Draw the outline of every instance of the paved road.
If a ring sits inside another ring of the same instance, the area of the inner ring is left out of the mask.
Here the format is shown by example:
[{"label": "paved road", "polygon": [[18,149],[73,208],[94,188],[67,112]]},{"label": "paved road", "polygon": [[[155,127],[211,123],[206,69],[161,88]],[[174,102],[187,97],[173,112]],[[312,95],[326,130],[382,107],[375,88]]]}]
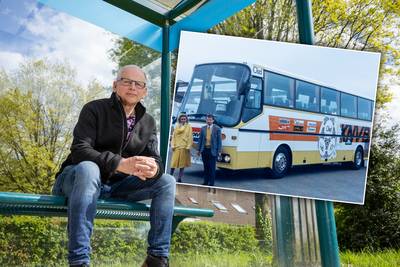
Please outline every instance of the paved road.
[{"label": "paved road", "polygon": [[[353,170],[347,169],[338,164],[333,165],[322,165],[304,166],[292,168],[285,178],[278,179],[274,179],[263,169],[237,171],[233,173],[225,173],[221,170],[217,170],[217,174],[215,186],[219,188],[226,188],[269,193],[312,198],[344,202],[363,203],[366,174],[366,167],[359,170]],[[203,169],[202,165],[194,164],[189,168],[185,169],[185,173],[183,182],[189,184],[200,185],[203,181]],[[178,172],[177,170],[174,176],[177,176]]]}]

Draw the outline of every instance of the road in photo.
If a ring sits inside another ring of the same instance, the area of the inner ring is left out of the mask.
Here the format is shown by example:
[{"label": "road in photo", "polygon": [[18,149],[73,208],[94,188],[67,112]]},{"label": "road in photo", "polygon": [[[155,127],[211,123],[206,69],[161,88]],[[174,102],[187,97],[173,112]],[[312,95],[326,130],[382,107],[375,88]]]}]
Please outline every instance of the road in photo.
[{"label": "road in photo", "polygon": [[[230,188],[241,190],[265,192],[275,194],[295,196],[320,199],[336,199],[342,202],[346,202],[363,203],[366,167],[356,170],[352,170],[335,163],[331,165],[311,165],[292,168],[286,176],[280,179],[272,179],[267,170],[263,169],[244,170],[232,172],[228,172],[218,169],[216,174],[215,187]],[[203,166],[199,164],[194,164],[189,168],[185,169],[185,174],[182,182],[194,185],[201,185],[203,181]]]}]

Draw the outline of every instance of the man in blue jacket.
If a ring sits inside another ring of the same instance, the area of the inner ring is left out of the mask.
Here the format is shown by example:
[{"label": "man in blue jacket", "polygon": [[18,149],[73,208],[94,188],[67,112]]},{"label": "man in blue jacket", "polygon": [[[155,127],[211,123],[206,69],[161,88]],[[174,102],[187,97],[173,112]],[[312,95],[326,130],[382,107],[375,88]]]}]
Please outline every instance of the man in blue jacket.
[{"label": "man in blue jacket", "polygon": [[53,188],[53,194],[66,196],[68,200],[68,259],[70,266],[89,266],[91,249],[90,242],[96,210],[96,205],[98,197],[136,201],[148,199],[152,200],[150,211],[150,229],[148,237],[148,244],[147,257],[143,266],[155,267],[168,266],[168,260],[175,193],[175,179],[171,176],[163,173],[163,166],[159,155],[155,120],[147,112],[141,101],[147,94],[146,75],[140,68],[134,65],[127,65],[120,69],[113,84],[113,92],[110,98],[96,100],[88,103],[83,107],[73,133],[71,152],[62,165]]},{"label": "man in blue jacket", "polygon": [[198,145],[198,154],[201,154],[204,167],[204,180],[203,185],[207,185],[214,186],[215,181],[215,177],[217,157],[220,156],[222,147],[221,134],[221,128],[217,125],[214,124],[214,119],[213,115],[209,114],[206,117],[206,125],[201,128]]}]

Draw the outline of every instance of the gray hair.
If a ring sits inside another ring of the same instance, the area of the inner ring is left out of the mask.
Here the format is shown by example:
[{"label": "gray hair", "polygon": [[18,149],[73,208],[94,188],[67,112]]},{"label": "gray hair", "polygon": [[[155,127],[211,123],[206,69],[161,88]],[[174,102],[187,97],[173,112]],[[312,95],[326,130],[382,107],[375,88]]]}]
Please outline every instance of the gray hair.
[{"label": "gray hair", "polygon": [[145,78],[145,79],[147,83],[147,76],[143,69],[136,65],[130,64],[132,65],[127,65],[120,67],[117,73],[116,81],[117,79],[118,81],[121,77],[122,72],[125,70],[130,68],[138,70],[142,72]]}]

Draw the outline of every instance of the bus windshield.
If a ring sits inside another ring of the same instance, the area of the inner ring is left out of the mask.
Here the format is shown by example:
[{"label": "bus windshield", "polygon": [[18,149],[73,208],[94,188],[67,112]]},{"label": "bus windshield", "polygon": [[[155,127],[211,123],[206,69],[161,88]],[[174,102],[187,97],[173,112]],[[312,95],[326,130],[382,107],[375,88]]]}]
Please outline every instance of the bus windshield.
[{"label": "bus windshield", "polygon": [[250,71],[248,67],[242,64],[226,63],[220,63],[216,64],[205,64],[196,66],[190,83],[186,92],[184,100],[179,112],[186,112],[190,120],[196,120],[205,121],[206,114],[213,114],[217,123],[223,126],[235,126],[239,121],[243,104],[244,94],[250,75]]}]

